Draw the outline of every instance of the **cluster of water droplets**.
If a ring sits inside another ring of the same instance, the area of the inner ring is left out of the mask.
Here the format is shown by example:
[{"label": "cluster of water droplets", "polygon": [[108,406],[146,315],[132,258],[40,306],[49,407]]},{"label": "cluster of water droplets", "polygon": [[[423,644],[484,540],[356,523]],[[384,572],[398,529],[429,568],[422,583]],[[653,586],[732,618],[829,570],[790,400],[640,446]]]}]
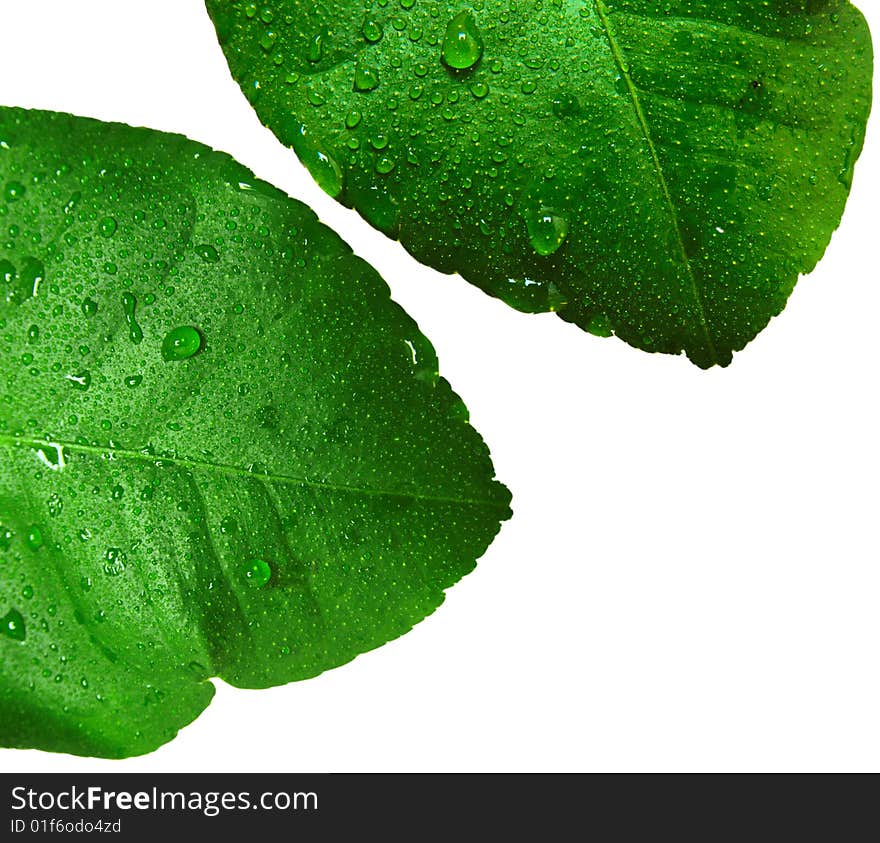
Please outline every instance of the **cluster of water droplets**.
[{"label": "cluster of water droplets", "polygon": [[[322,110],[331,99],[345,104],[343,133],[327,133],[323,125],[327,118],[300,113],[294,105],[290,129],[280,127],[279,136],[293,147],[320,187],[331,196],[355,203],[370,222],[393,236],[396,232],[399,198],[381,181],[395,172],[403,162],[430,172],[434,165],[408,143],[399,110],[404,110],[403,96],[436,110],[442,122],[491,119],[490,77],[499,76],[499,95],[510,107],[509,81],[502,77],[511,60],[508,54],[488,55],[483,26],[496,30],[489,12],[479,0],[458,10],[441,25],[433,9],[409,16],[419,0],[381,0],[370,6],[352,34],[339,31],[334,25],[318,28],[295,46],[290,33],[303,23],[255,3],[241,7],[245,25],[250,25],[261,50],[288,85],[306,85],[300,96],[313,108]],[[538,197],[518,206],[522,228],[537,257],[547,257],[561,250],[572,229],[566,211]],[[498,178],[500,168],[513,166],[503,135],[497,136],[483,167],[474,174],[477,178]],[[527,55],[521,59],[522,75],[516,92],[526,97],[538,90],[546,61]],[[579,119],[583,110],[576,94],[558,90],[547,108],[559,120]],[[347,184],[368,161],[378,180],[369,190]],[[363,107],[331,85],[347,67],[351,74],[350,91],[365,98]],[[277,86],[272,73],[246,86],[255,105],[267,80]],[[487,103],[484,117],[459,109],[466,99]],[[396,39],[404,39],[425,55],[422,60],[411,58],[412,47],[399,49]],[[414,83],[400,89],[407,63],[411,67]],[[485,219],[477,219],[477,229],[487,236],[494,231]],[[228,36],[233,24],[217,22],[222,40]],[[430,132],[429,122],[414,129],[413,136]],[[513,123],[526,122],[514,112]],[[274,90],[278,102],[287,94]],[[481,136],[476,145],[486,144]]]}]

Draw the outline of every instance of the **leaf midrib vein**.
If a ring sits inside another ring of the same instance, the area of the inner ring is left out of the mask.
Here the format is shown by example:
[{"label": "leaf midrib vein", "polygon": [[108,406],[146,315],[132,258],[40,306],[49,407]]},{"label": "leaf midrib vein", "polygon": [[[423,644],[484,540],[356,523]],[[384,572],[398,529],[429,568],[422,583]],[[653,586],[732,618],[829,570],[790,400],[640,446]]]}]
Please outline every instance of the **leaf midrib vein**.
[{"label": "leaf midrib vein", "polygon": [[594,0],[595,9],[610,45],[614,60],[625,82],[642,133],[650,153],[659,184],[661,188],[676,237],[682,261],[686,269],[697,306],[700,326],[713,361],[719,364],[720,358],[710,333],[701,293],[689,258],[684,243],[679,219],[672,197],[647,121],[637,90],[630,75],[621,49],[613,33],[608,17],[608,10],[603,0]]},{"label": "leaf midrib vein", "polygon": [[506,510],[507,506],[500,502],[484,499],[425,494],[326,482],[304,477],[299,477],[262,472],[250,471],[240,466],[203,459],[149,454],[140,451],[110,446],[106,447],[86,445],[54,439],[37,439],[0,434],[0,445],[36,448],[59,447],[69,452],[102,457],[109,455],[126,460],[154,464],[168,464],[184,468],[240,477],[247,477],[285,485],[303,486],[323,491],[360,494],[370,496],[399,498],[447,504],[482,506]]}]

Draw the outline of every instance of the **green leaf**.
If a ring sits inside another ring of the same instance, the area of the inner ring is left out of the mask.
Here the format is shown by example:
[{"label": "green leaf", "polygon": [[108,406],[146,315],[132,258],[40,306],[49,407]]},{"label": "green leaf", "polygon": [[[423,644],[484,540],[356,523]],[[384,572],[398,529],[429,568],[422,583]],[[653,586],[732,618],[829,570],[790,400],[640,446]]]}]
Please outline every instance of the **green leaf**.
[{"label": "green leaf", "polygon": [[593,333],[616,335],[647,352],[681,353],[702,367],[727,364],[782,309],[800,274],[814,269],[840,220],[863,139],[871,98],[872,46],[862,14],[844,0],[586,0],[574,4],[541,0],[482,0],[469,4],[403,0],[335,0],[331,2],[206,0],[233,74],[268,127],[299,156],[321,186],[404,246],[418,259],[444,272],[457,272],[486,291],[523,310],[549,310]]},{"label": "green leaf", "polygon": [[210,702],[214,675],[240,687],[262,688],[314,676],[406,632],[441,603],[444,590],[470,571],[509,513],[509,492],[495,481],[487,447],[467,422],[467,410],[438,373],[435,352],[410,318],[390,299],[386,284],[307,208],[257,179],[231,158],[181,137],[58,114],[0,108],[0,524],[0,744],[109,756],[146,753],[171,738]]}]

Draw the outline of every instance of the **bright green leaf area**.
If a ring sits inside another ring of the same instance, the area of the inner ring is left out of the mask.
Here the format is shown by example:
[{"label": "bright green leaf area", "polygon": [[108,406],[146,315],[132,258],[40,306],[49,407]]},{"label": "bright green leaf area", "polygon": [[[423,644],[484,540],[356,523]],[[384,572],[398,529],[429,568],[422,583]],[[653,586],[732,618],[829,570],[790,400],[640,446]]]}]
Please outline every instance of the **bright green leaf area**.
[{"label": "bright green leaf area", "polygon": [[435,352],[410,318],[390,299],[386,284],[307,208],[259,180],[232,159],[181,137],[59,114],[4,108],[0,110],[0,744],[113,757],[144,753],[169,740],[211,701],[214,675],[240,687],[262,688],[314,676],[404,633],[441,604],[444,590],[470,571],[509,514],[507,490],[495,481],[487,447],[469,425],[466,408],[438,373]]},{"label": "bright green leaf area", "polygon": [[871,100],[872,45],[862,14],[844,0],[476,0],[472,4],[410,0],[261,0],[206,0],[230,67],[264,123],[295,150],[321,186],[407,248],[417,259],[444,272],[455,272],[522,311],[551,311],[595,334],[612,334],[645,351],[685,354],[700,367],[727,364],[784,306],[800,274],[813,270],[839,224],[862,143]]}]

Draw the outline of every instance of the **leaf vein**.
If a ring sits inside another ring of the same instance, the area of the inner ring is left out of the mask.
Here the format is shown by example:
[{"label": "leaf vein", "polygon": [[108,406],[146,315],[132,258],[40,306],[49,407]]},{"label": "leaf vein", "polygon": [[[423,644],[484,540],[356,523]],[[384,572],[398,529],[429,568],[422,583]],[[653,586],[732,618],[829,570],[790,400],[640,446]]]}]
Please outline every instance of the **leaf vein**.
[{"label": "leaf vein", "polygon": [[105,447],[67,442],[55,439],[36,439],[0,434],[0,445],[36,448],[49,447],[61,448],[68,452],[101,457],[111,455],[115,458],[155,464],[165,464],[234,476],[257,478],[276,483],[301,486],[323,491],[359,494],[370,496],[399,498],[444,504],[478,506],[491,508],[505,512],[509,509],[506,503],[495,500],[471,498],[463,496],[432,495],[419,492],[412,492],[336,483],[310,478],[254,471],[235,465],[203,459],[147,453],[141,451],[109,446]]},{"label": "leaf vein", "polygon": [[625,83],[642,133],[648,148],[657,177],[676,236],[682,262],[687,271],[696,303],[700,325],[709,352],[714,363],[722,363],[722,358],[718,353],[710,334],[701,292],[685,247],[680,223],[673,199],[639,98],[638,92],[629,73],[622,51],[613,33],[608,15],[608,11],[603,0],[594,0],[595,8],[609,43],[614,59]]}]

